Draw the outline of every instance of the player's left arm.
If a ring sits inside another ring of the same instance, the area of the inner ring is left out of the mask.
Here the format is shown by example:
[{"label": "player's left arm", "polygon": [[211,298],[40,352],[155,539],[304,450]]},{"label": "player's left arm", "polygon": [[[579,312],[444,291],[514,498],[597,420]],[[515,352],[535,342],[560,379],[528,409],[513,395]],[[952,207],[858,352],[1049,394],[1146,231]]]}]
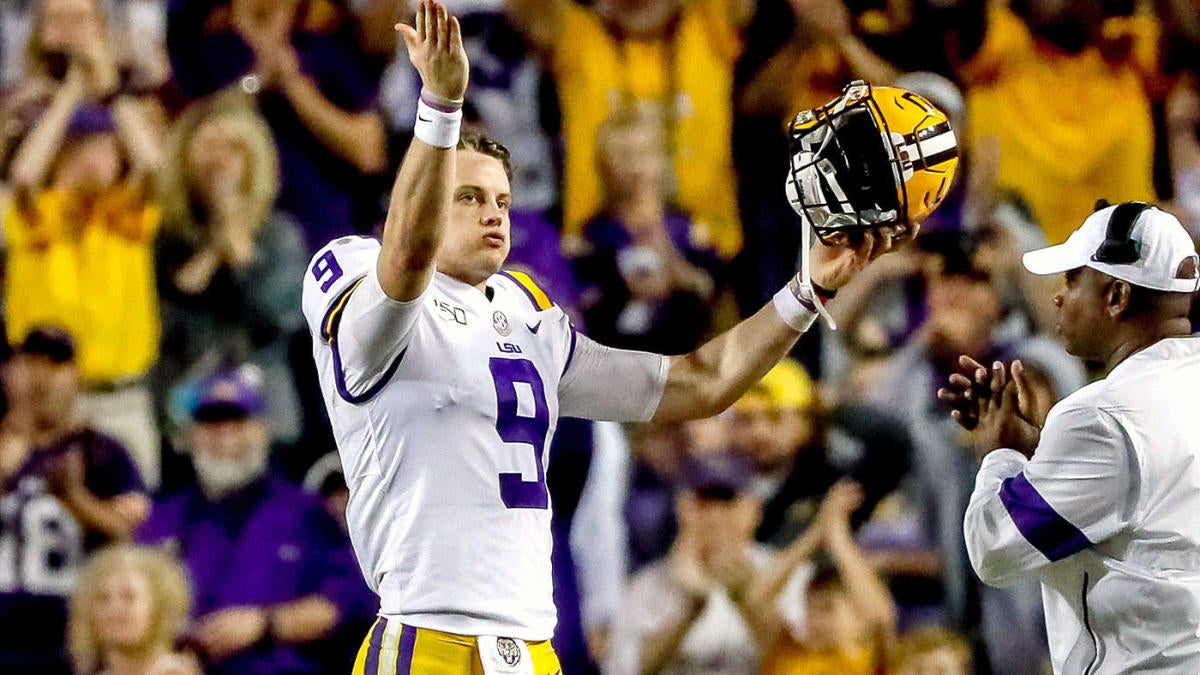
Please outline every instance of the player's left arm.
[{"label": "player's left arm", "polygon": [[1032,575],[1045,566],[1098,544],[1124,529],[1133,518],[1138,502],[1139,466],[1135,449],[1120,422],[1107,411],[1088,406],[1055,411],[1047,420],[1032,460],[1012,449],[1001,449],[991,452],[983,460],[964,520],[964,534],[970,561],[978,576],[989,585],[1005,586]]},{"label": "player's left arm", "polygon": [[[752,316],[688,354],[670,357],[669,370],[664,390],[652,421],[663,422],[709,417],[726,409],[788,353],[817,316],[815,309],[809,314],[799,309],[789,322],[780,313],[781,300],[778,296],[775,302],[769,303]],[[868,232],[853,244],[847,242],[831,245],[817,244],[813,249],[811,278],[814,284],[829,291],[835,291],[846,284],[875,258],[892,250],[914,235],[917,227],[894,236],[892,231]],[[781,302],[791,302],[785,296]]]}]

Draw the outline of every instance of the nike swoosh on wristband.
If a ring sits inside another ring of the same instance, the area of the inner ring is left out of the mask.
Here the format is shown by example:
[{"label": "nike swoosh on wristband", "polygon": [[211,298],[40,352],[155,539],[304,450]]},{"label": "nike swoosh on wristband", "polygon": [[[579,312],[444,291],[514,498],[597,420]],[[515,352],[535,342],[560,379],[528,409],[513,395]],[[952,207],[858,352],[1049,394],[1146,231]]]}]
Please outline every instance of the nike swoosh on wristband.
[{"label": "nike swoosh on wristband", "polygon": [[429,123],[433,122],[433,120],[429,118],[421,117],[423,116],[418,115],[418,120],[422,122]]},{"label": "nike swoosh on wristband", "polygon": [[539,320],[536,324],[532,325],[526,324],[527,328],[529,329],[532,334],[537,334],[543,321]]}]

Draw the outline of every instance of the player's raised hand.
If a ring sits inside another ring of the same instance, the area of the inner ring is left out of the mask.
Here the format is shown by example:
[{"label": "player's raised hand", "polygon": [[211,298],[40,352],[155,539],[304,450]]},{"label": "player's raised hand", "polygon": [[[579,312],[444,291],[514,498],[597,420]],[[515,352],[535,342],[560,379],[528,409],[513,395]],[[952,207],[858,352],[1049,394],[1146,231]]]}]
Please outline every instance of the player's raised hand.
[{"label": "player's raised hand", "polygon": [[443,4],[429,0],[421,0],[416,10],[414,25],[397,24],[395,28],[400,33],[408,52],[410,60],[420,75],[424,88],[434,95],[453,101],[460,101],[465,94],[469,73],[469,62],[462,42],[461,31],[458,19],[450,14]]},{"label": "player's raised hand", "polygon": [[836,290],[846,284],[878,257],[893,251],[915,237],[919,231],[919,224],[888,226],[854,232],[841,232],[825,238],[822,245],[815,246],[811,253],[811,278],[817,285],[829,290]]}]

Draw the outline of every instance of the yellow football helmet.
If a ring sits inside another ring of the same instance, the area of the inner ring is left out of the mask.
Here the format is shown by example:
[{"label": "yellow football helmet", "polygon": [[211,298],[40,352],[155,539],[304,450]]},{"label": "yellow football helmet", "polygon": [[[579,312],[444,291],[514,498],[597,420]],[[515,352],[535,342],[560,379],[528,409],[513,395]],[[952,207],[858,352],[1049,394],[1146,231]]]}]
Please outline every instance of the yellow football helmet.
[{"label": "yellow football helmet", "polygon": [[958,165],[958,143],[947,116],[921,96],[901,88],[885,86],[874,87],[861,80],[845,86],[842,96],[820,107],[800,112],[791,123],[791,165],[786,187],[791,206],[825,243],[834,233],[893,226],[901,230],[926,218],[948,194]]}]

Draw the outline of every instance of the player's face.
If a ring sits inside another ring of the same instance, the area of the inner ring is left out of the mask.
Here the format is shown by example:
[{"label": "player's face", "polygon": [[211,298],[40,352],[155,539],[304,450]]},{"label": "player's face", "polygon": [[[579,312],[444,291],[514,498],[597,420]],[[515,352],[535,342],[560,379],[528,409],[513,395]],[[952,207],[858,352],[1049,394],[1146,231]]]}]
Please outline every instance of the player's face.
[{"label": "player's face", "polygon": [[142,646],[149,637],[153,615],[153,601],[149,583],[144,575],[134,570],[121,570],[104,579],[95,600],[93,621],[98,630],[100,641],[105,647],[129,649]]},{"label": "player's face", "polygon": [[1108,318],[1104,310],[1106,304],[1105,291],[1112,279],[1086,266],[1065,273],[1058,291],[1052,299],[1056,308],[1056,331],[1062,339],[1068,352],[1084,360],[1103,362],[1108,358],[1105,345],[1109,331],[1105,330]]},{"label": "player's face", "polygon": [[501,162],[495,158],[473,151],[460,150],[457,154],[456,173],[456,187],[453,195],[449,223],[438,256],[438,270],[466,283],[479,286],[490,276],[499,271],[510,250],[510,226],[509,211],[512,200],[510,183]]}]

